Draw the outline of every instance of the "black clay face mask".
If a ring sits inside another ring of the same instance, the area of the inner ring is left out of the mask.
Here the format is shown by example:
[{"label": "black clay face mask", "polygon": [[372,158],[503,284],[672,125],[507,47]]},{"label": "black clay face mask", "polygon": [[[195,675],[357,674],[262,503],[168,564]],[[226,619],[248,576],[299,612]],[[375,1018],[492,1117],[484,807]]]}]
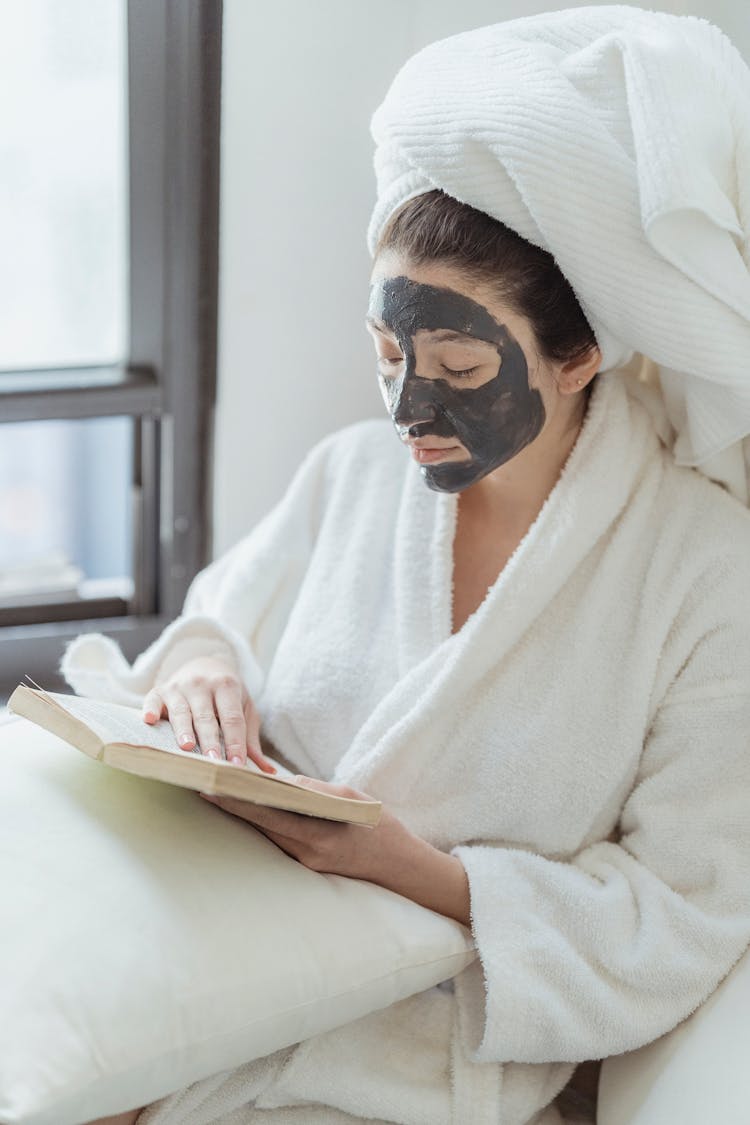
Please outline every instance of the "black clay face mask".
[{"label": "black clay face mask", "polygon": [[[461,442],[470,458],[420,466],[427,486],[437,491],[460,492],[512,458],[539,435],[546,417],[540,391],[529,387],[528,369],[523,350],[506,326],[497,322],[483,305],[454,290],[422,284],[403,276],[379,280],[372,286],[368,318],[394,334],[403,358],[398,375],[379,375],[390,414],[399,433],[415,439],[434,437]],[[497,373],[477,387],[458,386],[452,376],[429,376],[416,370],[415,339],[418,332],[455,333],[492,345],[498,356]]]}]

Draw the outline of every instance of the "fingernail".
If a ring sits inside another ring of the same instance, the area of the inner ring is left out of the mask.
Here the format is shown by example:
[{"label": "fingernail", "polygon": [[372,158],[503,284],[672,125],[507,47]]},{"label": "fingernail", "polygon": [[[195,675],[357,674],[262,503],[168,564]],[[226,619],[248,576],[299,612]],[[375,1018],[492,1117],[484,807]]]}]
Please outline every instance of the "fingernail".
[{"label": "fingernail", "polygon": [[220,756],[218,750],[212,749],[207,751],[207,756],[211,757],[211,758],[219,760]]},{"label": "fingernail", "polygon": [[263,764],[263,768],[268,772],[273,773],[277,772],[276,767],[270,762],[264,760]]},{"label": "fingernail", "polygon": [[187,735],[182,735],[179,740],[181,745],[186,745],[184,746],[190,745],[194,742],[193,738]]},{"label": "fingernail", "polygon": [[237,765],[242,766],[243,762],[241,757],[237,755],[231,756],[231,763]]}]

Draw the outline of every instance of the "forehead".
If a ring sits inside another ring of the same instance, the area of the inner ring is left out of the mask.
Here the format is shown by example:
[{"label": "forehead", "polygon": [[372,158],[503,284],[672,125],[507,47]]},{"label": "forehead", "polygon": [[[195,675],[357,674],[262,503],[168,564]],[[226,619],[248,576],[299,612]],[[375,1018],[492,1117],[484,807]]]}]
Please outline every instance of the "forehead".
[{"label": "forehead", "polygon": [[498,343],[502,342],[507,334],[505,326],[499,322],[485,306],[466,293],[406,276],[381,276],[372,279],[368,319],[377,326],[383,326],[399,337],[412,337],[418,331],[448,330],[452,334]]}]

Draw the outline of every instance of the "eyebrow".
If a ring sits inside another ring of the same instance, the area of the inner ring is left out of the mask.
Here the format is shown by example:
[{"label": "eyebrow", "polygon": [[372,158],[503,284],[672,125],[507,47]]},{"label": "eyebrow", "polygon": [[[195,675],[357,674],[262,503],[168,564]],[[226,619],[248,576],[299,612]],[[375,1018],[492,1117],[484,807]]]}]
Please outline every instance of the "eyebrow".
[{"label": "eyebrow", "polygon": [[[444,329],[429,329],[425,330],[439,343],[446,342],[456,342],[464,344],[477,345],[493,347],[492,343],[482,338],[473,336],[467,333]],[[366,322],[381,334],[396,335],[392,331],[375,318],[368,314],[365,318]]]},{"label": "eyebrow", "polygon": [[456,331],[440,329],[428,330],[437,342],[457,342],[462,344],[481,345],[487,347],[494,347],[491,342],[483,338],[474,336],[468,333],[464,333]]}]

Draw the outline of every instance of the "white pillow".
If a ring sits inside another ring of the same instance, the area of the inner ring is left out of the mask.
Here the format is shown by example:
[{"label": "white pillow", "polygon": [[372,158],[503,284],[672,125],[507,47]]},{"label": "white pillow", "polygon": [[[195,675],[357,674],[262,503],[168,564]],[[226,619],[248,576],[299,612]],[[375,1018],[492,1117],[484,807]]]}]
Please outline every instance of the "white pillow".
[{"label": "white pillow", "polygon": [[72,1125],[148,1103],[190,1083],[360,1017],[457,974],[477,956],[469,929],[374,884],[309,871],[249,825],[204,802],[195,792],[125,774],[95,762],[25,720],[0,724],[0,1121],[5,1125]]}]

